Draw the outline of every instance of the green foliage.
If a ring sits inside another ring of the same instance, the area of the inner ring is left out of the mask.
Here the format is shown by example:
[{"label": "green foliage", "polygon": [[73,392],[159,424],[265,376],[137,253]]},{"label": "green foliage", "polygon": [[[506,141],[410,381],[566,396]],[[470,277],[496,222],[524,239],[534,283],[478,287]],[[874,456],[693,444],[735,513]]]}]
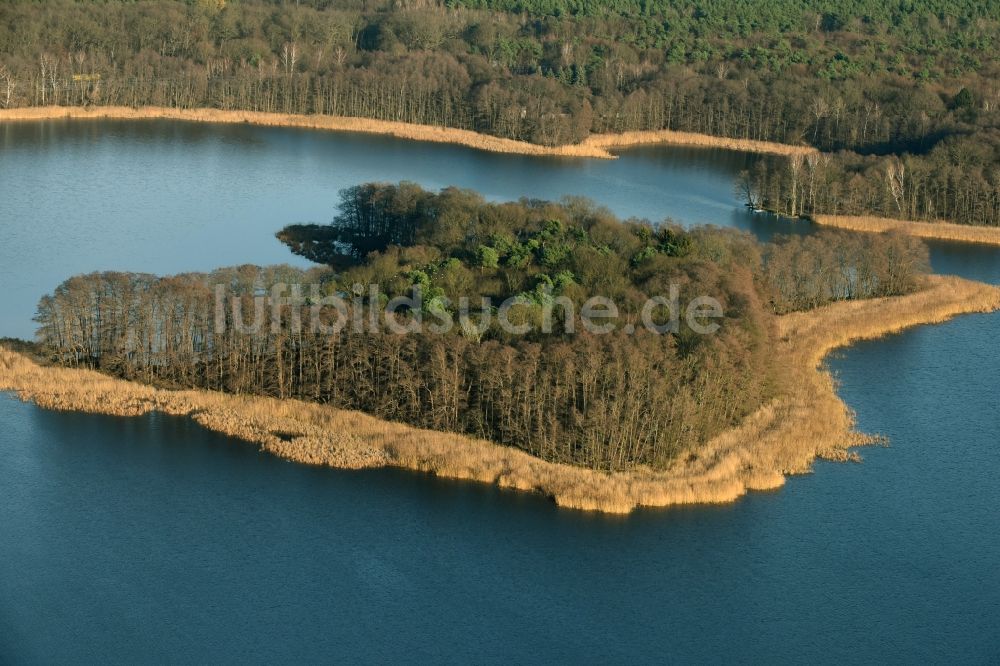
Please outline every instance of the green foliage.
[{"label": "green foliage", "polygon": [[972,108],[976,102],[973,93],[968,88],[964,87],[955,95],[952,101],[954,108]]},{"label": "green foliage", "polygon": [[567,270],[559,271],[554,277],[553,280],[555,288],[559,291],[563,290],[567,287],[576,283],[575,278],[572,272]]},{"label": "green foliage", "polygon": [[429,287],[431,283],[430,278],[426,272],[422,270],[416,269],[410,271],[407,276],[411,284],[411,285],[418,286],[425,289]]},{"label": "green foliage", "polygon": [[499,264],[500,255],[496,248],[482,245],[477,250],[477,257],[479,265],[484,268],[493,269],[497,268]]},{"label": "green foliage", "polygon": [[658,254],[658,250],[655,248],[650,246],[646,246],[632,258],[632,265],[637,266],[652,258]]},{"label": "green foliage", "polygon": [[657,250],[668,256],[679,257],[685,256],[691,252],[693,243],[690,235],[686,234],[678,228],[669,226],[663,226],[657,230],[653,238],[657,244]]},{"label": "green foliage", "polygon": [[552,269],[558,268],[566,264],[571,254],[571,246],[565,243],[548,241],[540,249],[540,255],[539,260],[541,265],[547,268]]},{"label": "green foliage", "polygon": [[[648,280],[647,265],[653,257],[669,258],[674,262],[664,274],[682,272],[704,260],[735,263],[730,232],[692,233],[668,224],[655,227],[645,222],[623,223],[582,199],[561,206],[544,202],[491,204],[474,194],[450,188],[434,194],[404,183],[398,185],[366,184],[342,191],[340,210],[330,225],[294,225],[278,234],[294,252],[325,261],[342,272],[339,279],[343,284],[376,283],[387,298],[407,294],[412,286],[419,286],[424,294],[439,293],[456,302],[459,297],[487,295],[502,299],[519,295],[538,305],[559,294],[570,295],[580,306],[588,293],[625,298],[620,307],[636,314],[641,307],[641,282]],[[441,219],[461,219],[455,235],[465,240],[456,244],[431,232],[439,228]],[[739,256],[749,266],[757,260],[748,252]],[[359,258],[344,262],[343,256]]]}]

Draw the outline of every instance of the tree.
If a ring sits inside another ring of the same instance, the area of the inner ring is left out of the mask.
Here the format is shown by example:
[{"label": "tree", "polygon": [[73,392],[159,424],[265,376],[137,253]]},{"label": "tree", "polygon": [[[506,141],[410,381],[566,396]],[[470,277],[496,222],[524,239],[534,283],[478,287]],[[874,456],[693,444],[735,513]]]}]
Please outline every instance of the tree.
[{"label": "tree", "polygon": [[3,104],[4,108],[11,108],[12,97],[17,83],[14,77],[5,65],[0,65],[0,93],[3,97]]},{"label": "tree", "polygon": [[499,265],[499,254],[494,248],[487,246],[480,246],[477,251],[477,256],[480,266],[487,269],[496,269]]}]

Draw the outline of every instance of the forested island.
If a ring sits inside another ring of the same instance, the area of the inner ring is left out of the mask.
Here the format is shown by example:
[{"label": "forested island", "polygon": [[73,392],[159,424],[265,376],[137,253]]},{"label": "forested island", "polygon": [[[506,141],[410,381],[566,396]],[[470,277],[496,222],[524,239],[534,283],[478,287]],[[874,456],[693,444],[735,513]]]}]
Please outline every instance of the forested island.
[{"label": "forested island", "polygon": [[[290,460],[343,467],[394,465],[547,493],[564,506],[627,512],[637,506],[731,500],[749,489],[779,486],[785,473],[805,471],[816,456],[844,459],[850,446],[865,442],[819,363],[828,349],[858,339],[1000,305],[1000,289],[958,279],[929,276],[925,245],[905,235],[830,232],[761,244],[739,231],[619,219],[584,199],[490,203],[476,193],[452,188],[430,193],[410,183],[370,184],[345,189],[332,223],[289,225],[277,235],[292,251],[318,263],[314,269],[245,266],[171,276],[108,272],[72,277],[39,302],[37,344],[2,349],[3,388],[49,407],[134,415],[154,409],[193,416],[207,426],[246,439]],[[589,307],[597,329],[584,322]],[[594,296],[605,302],[593,314]]]},{"label": "forested island", "polygon": [[[39,342],[57,364],[87,367],[147,383],[315,401],[433,430],[457,432],[519,448],[545,460],[616,472],[641,465],[663,470],[680,455],[691,453],[783,390],[772,353],[773,314],[812,309],[834,301],[905,295],[916,290],[927,272],[926,248],[903,236],[861,236],[831,233],[762,247],[746,233],[708,228],[686,231],[674,226],[621,221],[586,201],[488,203],[475,193],[450,188],[434,194],[407,183],[361,185],[342,192],[339,213],[331,225],[292,225],[278,234],[295,252],[330,266],[324,270],[245,267],[169,278],[111,273],[72,278],[39,304]],[[300,288],[302,306],[336,293],[345,297],[342,313],[331,307],[315,310],[325,326],[305,326],[291,297],[257,299],[278,284],[319,286],[310,293]],[[696,311],[690,321],[681,310],[700,297],[711,297],[720,307],[711,323]],[[597,326],[585,327],[577,320],[595,295],[603,302]],[[239,309],[217,305],[216,286],[241,300]],[[401,297],[407,299],[388,322],[382,312]],[[378,314],[378,327],[350,325]],[[470,303],[460,324],[460,302]]]},{"label": "forested island", "polygon": [[0,105],[8,111],[24,107],[150,107],[349,117],[451,128],[542,146],[580,146],[593,136],[659,130],[694,133],[731,141],[769,142],[823,151],[765,163],[747,179],[754,204],[794,216],[843,216],[949,222],[984,227],[1000,226],[1000,68],[996,57],[1000,20],[992,5],[968,1],[919,0],[903,3],[774,0],[758,3],[717,0],[705,4],[674,0],[605,3],[586,0],[448,0],[441,2],[149,0],[134,2],[50,2],[42,13],[35,2],[19,0],[0,6]]}]

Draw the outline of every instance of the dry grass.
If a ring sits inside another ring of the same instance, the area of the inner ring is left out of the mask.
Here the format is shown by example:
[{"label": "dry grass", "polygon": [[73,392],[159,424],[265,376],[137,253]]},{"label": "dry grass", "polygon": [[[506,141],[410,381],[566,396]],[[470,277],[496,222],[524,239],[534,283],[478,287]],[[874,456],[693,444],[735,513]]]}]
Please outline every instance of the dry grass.
[{"label": "dry grass", "polygon": [[744,152],[779,155],[781,156],[806,155],[820,152],[811,146],[784,144],[766,141],[728,138],[696,133],[666,130],[640,131],[613,134],[602,134],[592,135],[579,145],[607,150],[649,144],[665,144],[712,148],[720,148]]},{"label": "dry grass", "polygon": [[867,216],[820,215],[814,215],[814,221],[819,225],[854,231],[878,233],[890,231],[895,231],[922,238],[996,245],[1000,245],[1000,227],[987,227],[957,224],[945,222],[922,222]]},{"label": "dry grass", "polygon": [[701,134],[669,131],[636,132],[594,135],[579,144],[550,147],[487,135],[468,130],[352,117],[286,114],[210,109],[181,109],[161,107],[144,107],[136,108],[116,106],[78,107],[47,106],[19,108],[0,110],[0,121],[32,121],[61,118],[138,120],[143,119],[166,119],[220,123],[244,123],[265,126],[294,127],[385,135],[414,140],[461,145],[490,152],[543,156],[582,157],[614,159],[609,149],[656,143],[729,149],[742,151],[787,155],[817,152],[813,148],[750,140],[730,139]]},{"label": "dry grass", "polygon": [[270,113],[246,111],[229,111],[214,109],[182,109],[162,107],[144,107],[136,108],[115,106],[77,107],[46,106],[0,110],[0,121],[32,121],[63,118],[84,119],[119,119],[123,120],[166,119],[218,123],[290,127],[375,134],[428,142],[455,144],[490,152],[543,156],[614,158],[611,154],[601,148],[577,145],[550,147],[482,134],[472,131],[436,126],[351,117]]},{"label": "dry grass", "polygon": [[832,349],[858,339],[878,337],[913,325],[939,322],[961,313],[1000,310],[1000,288],[952,277],[933,276],[924,291],[905,297],[833,304],[809,313],[790,314],[778,320],[776,355],[781,358],[787,396],[759,409],[740,426],[713,439],[694,457],[678,462],[666,472],[646,470],[609,474],[545,462],[520,451],[459,435],[429,431],[380,420],[367,415],[299,401],[230,395],[201,391],[167,391],[116,379],[92,371],[45,367],[10,349],[0,347],[0,390],[9,390],[46,408],[131,416],[155,410],[189,416],[210,429],[254,443],[274,454],[297,462],[351,469],[392,466],[542,493],[566,507],[624,514],[640,506],[729,502],[749,491],[781,487],[786,474],[807,472],[816,457],[850,460],[849,447],[871,441],[853,430],[853,415],[835,393],[832,377],[820,367],[824,356]]}]

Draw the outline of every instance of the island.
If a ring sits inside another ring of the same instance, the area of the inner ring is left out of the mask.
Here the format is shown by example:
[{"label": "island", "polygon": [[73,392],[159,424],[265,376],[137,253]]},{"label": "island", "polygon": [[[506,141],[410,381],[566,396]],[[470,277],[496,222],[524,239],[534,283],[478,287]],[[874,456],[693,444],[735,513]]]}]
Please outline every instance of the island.
[{"label": "island", "polygon": [[165,277],[111,272],[72,277],[39,302],[37,343],[5,345],[0,354],[0,387],[49,408],[134,416],[154,410],[190,416],[203,425],[297,462],[351,468],[394,466],[547,494],[564,507],[622,513],[644,506],[732,501],[747,491],[779,487],[787,474],[806,472],[816,457],[845,460],[857,457],[852,448],[879,439],[854,431],[852,413],[839,399],[821,360],[834,347],[966,313],[1000,309],[1000,288],[957,278],[929,275],[926,246],[907,235],[828,232],[762,244],[735,230],[621,220],[585,199],[490,203],[474,192],[449,187],[432,193],[410,183],[371,183],[345,189],[331,224],[291,224],[276,234],[292,251],[317,263],[316,269],[245,266]]}]

